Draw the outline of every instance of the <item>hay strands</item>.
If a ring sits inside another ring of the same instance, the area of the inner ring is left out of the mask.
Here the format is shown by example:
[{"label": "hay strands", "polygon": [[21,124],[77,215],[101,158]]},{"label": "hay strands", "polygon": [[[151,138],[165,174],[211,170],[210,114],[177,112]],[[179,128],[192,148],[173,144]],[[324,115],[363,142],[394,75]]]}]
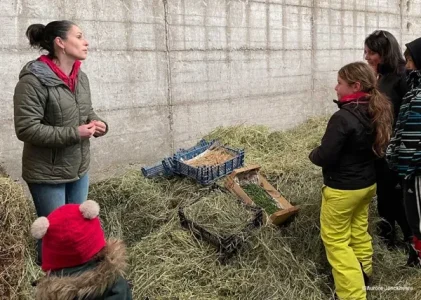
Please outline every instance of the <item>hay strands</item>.
[{"label": "hay strands", "polygon": [[[227,192],[218,187],[218,190],[210,192],[209,196],[197,199],[185,206],[179,208],[178,213],[181,225],[192,232],[195,237],[208,242],[216,247],[218,251],[218,258],[221,263],[225,263],[239,250],[250,235],[252,230],[259,227],[263,224],[263,216],[262,209],[248,205],[239,199],[233,197]],[[200,214],[207,217],[208,220],[201,220]],[[230,227],[232,223],[230,231],[223,227]],[[217,218],[208,218],[213,215]],[[217,219],[225,224],[220,224]],[[227,194],[221,196],[221,192]]]}]

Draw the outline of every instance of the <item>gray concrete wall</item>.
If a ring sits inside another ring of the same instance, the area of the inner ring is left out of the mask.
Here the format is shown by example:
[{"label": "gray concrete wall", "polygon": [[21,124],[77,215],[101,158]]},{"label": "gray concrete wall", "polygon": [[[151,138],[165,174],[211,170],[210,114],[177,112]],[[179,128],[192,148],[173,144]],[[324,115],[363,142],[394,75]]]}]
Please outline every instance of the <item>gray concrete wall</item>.
[{"label": "gray concrete wall", "polygon": [[366,35],[379,28],[391,31],[402,44],[420,36],[421,0],[156,0],[6,0],[0,0],[0,55],[1,61],[0,84],[2,108],[0,112],[0,161],[14,177],[19,178],[22,143],[14,135],[12,97],[18,74],[23,64],[39,55],[35,50],[29,48],[24,32],[31,23],[45,23],[57,19],[69,19],[78,23],[85,32],[90,42],[90,54],[82,66],[90,79],[94,106],[97,112],[109,122],[110,132],[106,137],[93,140],[92,174],[111,175],[118,166],[153,163],[180,147],[190,146],[216,126],[242,124],[265,124],[274,129],[283,129],[296,125],[311,116],[323,114],[334,109],[332,102],[337,70],[346,63],[363,59],[363,42]]}]

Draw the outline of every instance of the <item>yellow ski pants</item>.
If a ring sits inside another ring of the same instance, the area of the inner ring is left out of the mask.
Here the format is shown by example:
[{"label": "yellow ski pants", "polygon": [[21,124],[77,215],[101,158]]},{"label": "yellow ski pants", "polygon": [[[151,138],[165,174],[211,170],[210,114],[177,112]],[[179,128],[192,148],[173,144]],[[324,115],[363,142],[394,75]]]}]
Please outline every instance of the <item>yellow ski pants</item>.
[{"label": "yellow ski pants", "polygon": [[331,266],[335,284],[336,294],[340,300],[355,300],[366,299],[366,292],[364,286],[364,279],[361,267],[369,277],[372,273],[372,256],[373,252],[372,243],[372,239],[368,232],[368,221],[369,205],[376,192],[376,184],[367,188],[356,190],[341,190],[335,189],[325,186],[322,189],[322,202],[320,219],[321,225],[321,235],[325,248],[327,258]]}]

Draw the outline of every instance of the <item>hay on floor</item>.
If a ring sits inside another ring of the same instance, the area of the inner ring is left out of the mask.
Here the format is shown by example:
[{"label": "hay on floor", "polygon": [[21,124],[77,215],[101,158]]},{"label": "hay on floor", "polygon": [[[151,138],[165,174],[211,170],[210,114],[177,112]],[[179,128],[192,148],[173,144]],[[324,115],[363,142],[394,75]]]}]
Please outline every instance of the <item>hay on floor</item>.
[{"label": "hay on floor", "polygon": [[218,191],[215,191],[195,202],[186,206],[184,212],[186,219],[191,221],[195,224],[211,233],[211,234],[220,238],[238,234],[252,221],[255,216],[254,211],[249,210],[231,194]]},{"label": "hay on floor", "polygon": [[154,299],[326,299],[321,287],[328,288],[324,281],[322,276],[316,277],[316,265],[307,259],[296,259],[286,242],[280,235],[277,228],[267,227],[256,230],[249,243],[249,247],[227,265],[220,264],[215,255],[215,249],[206,242],[195,240],[189,232],[180,228],[177,219],[172,221],[140,242],[131,249],[131,262],[132,268],[130,274],[134,287],[134,294],[140,299],[147,297]]},{"label": "hay on floor", "polygon": [[[222,143],[235,148],[245,148],[246,164],[261,164],[262,172],[273,186],[286,198],[294,204],[300,205],[301,209],[295,220],[286,227],[267,226],[254,230],[244,249],[230,260],[228,264],[221,265],[218,260],[217,250],[207,242],[198,240],[187,230],[180,227],[178,216],[178,208],[198,198],[209,195],[209,188],[198,185],[191,179],[175,177],[170,179],[160,178],[150,180],[145,178],[137,171],[129,173],[120,178],[112,179],[92,185],[89,197],[100,202],[102,219],[107,235],[123,238],[129,244],[130,266],[128,276],[133,284],[134,299],[232,299],[331,299],[333,284],[320,236],[319,220],[322,180],[321,169],[311,164],[308,158],[309,152],[318,145],[326,127],[326,117],[311,120],[295,128],[285,131],[273,131],[261,126],[241,126],[215,129],[207,138],[220,139]],[[389,251],[380,243],[373,230],[377,216],[376,207],[371,205],[370,227],[374,240],[374,260],[372,285],[387,287],[399,286],[415,288],[407,291],[395,289],[368,291],[368,299],[421,299],[419,288],[421,270],[401,267],[405,261],[406,255],[401,251]]]},{"label": "hay on floor", "polygon": [[22,299],[26,291],[30,289],[30,283],[28,277],[29,267],[33,253],[34,245],[30,238],[29,231],[30,224],[34,220],[33,207],[24,193],[22,186],[11,179],[7,177],[0,177],[0,235],[1,239],[0,244],[0,299]]}]

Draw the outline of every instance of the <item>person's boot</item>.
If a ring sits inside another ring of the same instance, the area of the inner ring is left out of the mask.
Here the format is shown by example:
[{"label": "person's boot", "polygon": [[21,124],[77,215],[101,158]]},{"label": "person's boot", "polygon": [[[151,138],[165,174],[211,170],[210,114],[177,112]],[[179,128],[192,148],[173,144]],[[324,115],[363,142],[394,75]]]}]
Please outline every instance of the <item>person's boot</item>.
[{"label": "person's boot", "polygon": [[414,235],[413,240],[409,249],[408,258],[406,265],[407,266],[413,267],[417,267],[421,268],[421,241],[419,240],[418,240]]}]

